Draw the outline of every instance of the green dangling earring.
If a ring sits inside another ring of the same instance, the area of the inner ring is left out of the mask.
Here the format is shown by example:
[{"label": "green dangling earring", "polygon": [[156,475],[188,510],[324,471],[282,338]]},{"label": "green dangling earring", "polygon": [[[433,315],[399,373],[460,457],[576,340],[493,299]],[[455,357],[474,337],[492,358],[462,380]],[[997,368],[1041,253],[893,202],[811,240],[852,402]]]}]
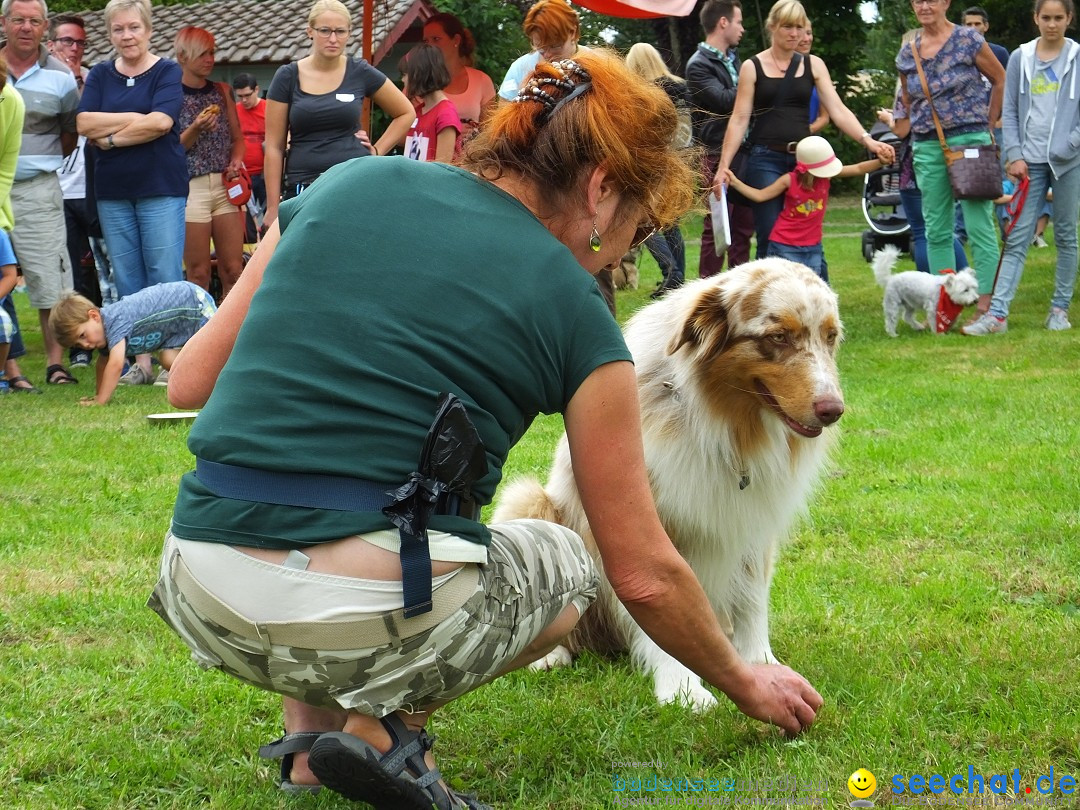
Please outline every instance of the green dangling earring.
[{"label": "green dangling earring", "polygon": [[602,244],[601,238],[596,228],[594,221],[589,242],[591,250],[595,253],[600,251]]}]

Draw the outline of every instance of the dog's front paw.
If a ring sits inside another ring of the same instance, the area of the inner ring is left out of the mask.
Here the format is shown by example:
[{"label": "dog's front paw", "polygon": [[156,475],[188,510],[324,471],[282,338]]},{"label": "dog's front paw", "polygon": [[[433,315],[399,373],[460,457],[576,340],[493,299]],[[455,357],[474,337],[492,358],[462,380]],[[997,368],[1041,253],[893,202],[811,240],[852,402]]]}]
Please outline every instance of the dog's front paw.
[{"label": "dog's front paw", "polygon": [[781,663],[774,655],[769,647],[750,651],[742,656],[747,663],[754,664],[777,664]]},{"label": "dog's front paw", "polygon": [[657,679],[654,683],[654,693],[659,703],[664,705],[673,703],[687,708],[696,713],[708,711],[716,705],[718,701],[715,695],[706,688],[702,684],[697,678],[687,678],[676,681],[668,681]]},{"label": "dog's front paw", "polygon": [[573,659],[571,653],[566,647],[560,645],[555,647],[552,651],[545,656],[533,662],[529,665],[529,669],[536,671],[546,671],[562,667],[571,666]]},{"label": "dog's front paw", "polygon": [[913,321],[911,324],[912,329],[916,331],[922,331],[927,328],[926,324],[918,321]]}]

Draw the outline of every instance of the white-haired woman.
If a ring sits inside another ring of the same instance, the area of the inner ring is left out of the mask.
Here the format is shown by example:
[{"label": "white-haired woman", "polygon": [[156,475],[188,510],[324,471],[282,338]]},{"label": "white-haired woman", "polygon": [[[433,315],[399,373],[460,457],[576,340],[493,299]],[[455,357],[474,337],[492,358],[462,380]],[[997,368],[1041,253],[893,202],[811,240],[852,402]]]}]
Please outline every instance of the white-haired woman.
[{"label": "white-haired woman", "polygon": [[[159,283],[182,280],[182,261],[185,236],[185,203],[188,192],[188,175],[185,154],[180,142],[179,116],[182,103],[181,68],[177,63],[157,56],[149,50],[152,27],[150,0],[110,0],[105,9],[105,23],[118,58],[98,64],[87,75],[77,117],[78,131],[100,150],[95,166],[95,188],[100,222],[114,271],[118,293],[122,297]],[[149,355],[139,355],[137,363],[123,380],[130,384],[152,383]]]},{"label": "white-haired woman", "polygon": [[243,213],[229,198],[225,182],[238,176],[242,167],[245,145],[231,91],[226,85],[208,80],[215,64],[215,38],[208,30],[187,25],[178,32],[174,49],[182,70],[183,103],[180,116],[181,142],[186,151],[189,180],[189,192],[185,214],[186,230],[184,261],[188,280],[209,290],[211,277],[211,238],[214,244],[223,296],[229,292],[242,271],[244,227]]},{"label": "white-haired woman", "polygon": [[[346,48],[351,31],[351,16],[346,6],[338,0],[316,0],[308,15],[307,34],[312,43],[311,53],[297,62],[285,65],[276,72],[267,94],[264,172],[267,194],[267,208],[264,221],[267,226],[277,218],[279,200],[295,197],[330,167],[355,157],[385,154],[403,139],[415,115],[411,104],[402,92],[379,71],[362,59],[349,57]],[[392,120],[380,138],[369,148],[357,136],[363,102],[368,96]]]},{"label": "white-haired woman", "polygon": [[[689,146],[692,137],[689,110],[690,104],[686,82],[672,73],[667,67],[657,49],[648,43],[638,42],[629,49],[626,59],[627,66],[635,73],[656,84],[670,97],[679,113],[679,126],[676,132],[677,146]],[[650,296],[657,299],[669,290],[682,286],[685,279],[685,246],[679,225],[675,224],[670,228],[652,235],[645,241],[645,245],[653,256],[660,268],[663,278],[657,290]]]}]

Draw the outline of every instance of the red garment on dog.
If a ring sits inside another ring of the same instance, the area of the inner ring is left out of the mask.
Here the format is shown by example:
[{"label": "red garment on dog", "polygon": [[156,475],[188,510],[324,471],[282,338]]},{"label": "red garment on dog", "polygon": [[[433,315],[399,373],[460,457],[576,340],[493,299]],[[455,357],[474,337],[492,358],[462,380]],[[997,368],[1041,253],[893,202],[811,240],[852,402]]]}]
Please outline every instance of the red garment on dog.
[{"label": "red garment on dog", "polygon": [[[946,333],[956,321],[963,310],[963,306],[952,301],[947,294],[945,286],[943,284],[939,291],[935,328],[937,333]],[[942,274],[953,274],[954,270],[946,269],[941,271]]]}]

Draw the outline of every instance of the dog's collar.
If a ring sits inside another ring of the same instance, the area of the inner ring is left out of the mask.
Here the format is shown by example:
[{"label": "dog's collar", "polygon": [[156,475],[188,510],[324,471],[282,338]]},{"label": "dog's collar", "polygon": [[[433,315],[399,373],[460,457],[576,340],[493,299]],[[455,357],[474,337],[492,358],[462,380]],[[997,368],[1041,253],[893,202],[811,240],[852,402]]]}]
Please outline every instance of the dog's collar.
[{"label": "dog's collar", "polygon": [[[747,488],[750,482],[749,474],[745,469],[740,471],[729,462],[724,461],[726,464],[737,477],[739,481],[739,490],[741,491]],[[661,384],[671,392],[671,396],[678,401],[681,398],[679,389],[672,380],[665,380]]]}]

